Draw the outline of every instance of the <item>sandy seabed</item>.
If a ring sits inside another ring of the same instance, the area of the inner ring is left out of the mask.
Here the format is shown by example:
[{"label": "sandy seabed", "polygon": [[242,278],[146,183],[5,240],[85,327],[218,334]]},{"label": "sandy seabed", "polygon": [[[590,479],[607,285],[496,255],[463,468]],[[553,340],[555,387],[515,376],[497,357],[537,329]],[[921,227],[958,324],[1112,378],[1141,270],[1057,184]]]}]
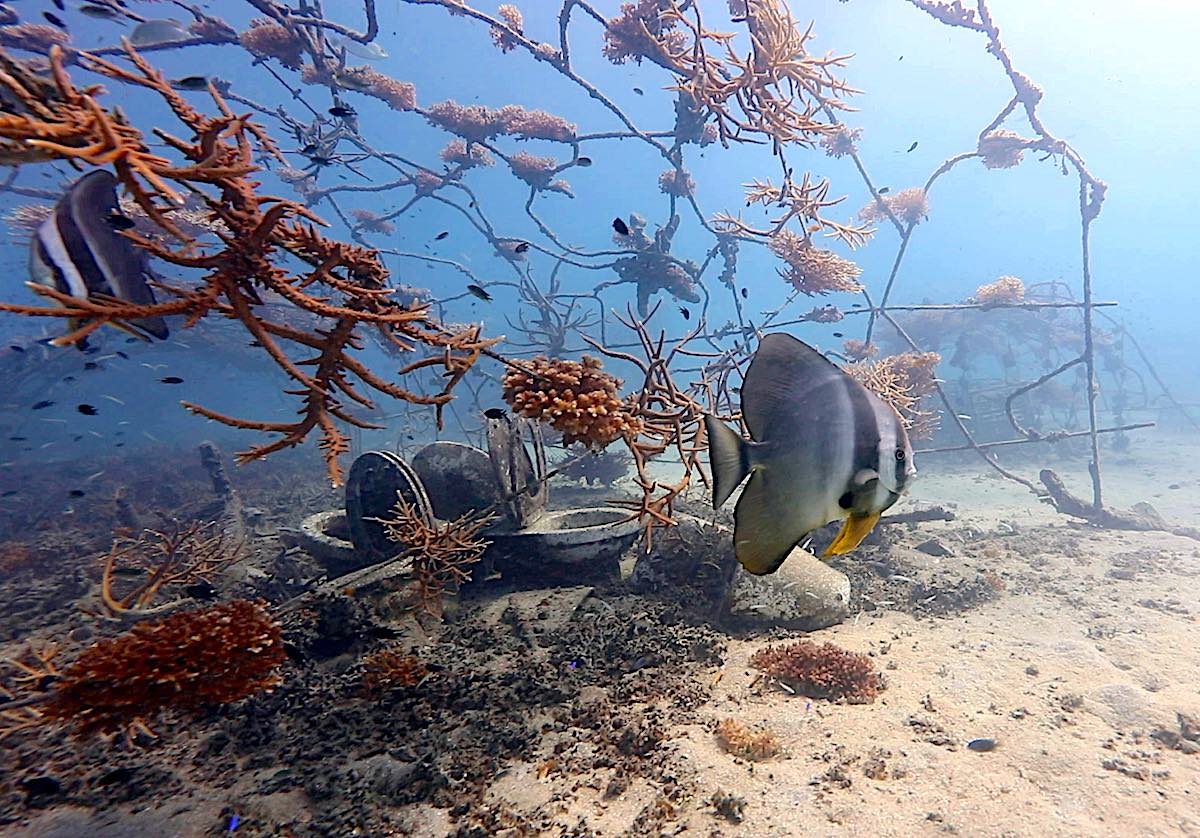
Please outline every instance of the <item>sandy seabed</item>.
[{"label": "sandy seabed", "polygon": [[[381,699],[362,695],[351,653],[294,663],[303,673],[275,692],[198,721],[163,722],[159,739],[139,749],[49,735],[9,743],[15,768],[0,784],[4,836],[224,835],[231,812],[239,815],[238,835],[974,835],[1200,835],[1200,749],[1179,740],[1180,714],[1200,718],[1200,633],[1196,624],[1200,542],[1159,532],[1103,531],[1074,524],[1020,488],[967,463],[926,465],[903,509],[951,504],[957,520],[906,527],[837,565],[853,578],[853,614],[842,624],[805,635],[776,629],[728,634],[689,615],[684,605],[613,586],[508,591],[465,598],[451,623],[426,637],[434,675],[413,690]],[[764,645],[801,636],[870,654],[888,688],[871,704],[838,704],[787,693],[752,669],[748,658]],[[1147,500],[1174,525],[1200,526],[1194,440],[1160,434],[1139,437],[1131,455],[1105,452],[1106,501],[1117,508]],[[713,732],[728,718],[773,731],[782,753],[754,763],[725,752]],[[16,780],[38,770],[53,772],[65,789],[49,800],[23,791]],[[143,773],[141,783],[114,781],[102,772],[128,763]],[[1087,494],[1082,470],[1053,462],[1078,494]],[[952,597],[981,578],[990,580],[987,596]],[[913,592],[933,590],[948,606],[933,610]],[[932,538],[952,555],[934,556],[915,548]],[[995,740],[995,749],[980,753],[965,746],[977,737]]]}]

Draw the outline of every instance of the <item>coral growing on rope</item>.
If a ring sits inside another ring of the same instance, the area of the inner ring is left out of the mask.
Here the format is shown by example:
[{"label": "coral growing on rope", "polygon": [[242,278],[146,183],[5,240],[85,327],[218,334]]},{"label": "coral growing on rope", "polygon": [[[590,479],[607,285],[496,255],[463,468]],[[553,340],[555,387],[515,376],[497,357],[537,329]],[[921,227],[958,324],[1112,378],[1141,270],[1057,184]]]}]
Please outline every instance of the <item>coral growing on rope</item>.
[{"label": "coral growing on rope", "polygon": [[849,703],[871,703],[884,688],[882,676],[876,671],[870,658],[865,655],[849,651],[830,643],[817,644],[805,639],[788,645],[769,646],[754,653],[750,660],[751,665],[778,680],[794,691],[809,697],[843,700]]},{"label": "coral growing on rope", "polygon": [[876,199],[859,210],[858,217],[863,221],[872,223],[883,221],[889,218],[889,212],[902,223],[908,225],[916,225],[927,218],[929,211],[928,197],[924,189],[917,187],[903,189],[891,195],[880,195]]},{"label": "coral growing on rope", "polygon": [[809,240],[788,230],[781,230],[769,240],[770,249],[788,264],[787,270],[781,270],[780,275],[798,291],[808,295],[823,295],[833,292],[861,292],[862,286],[857,280],[862,271],[856,264],[829,251],[814,247]]},{"label": "coral growing on rope", "polygon": [[619,397],[620,380],[605,372],[599,359],[585,355],[580,362],[538,356],[506,371],[503,381],[503,399],[520,415],[546,423],[563,434],[564,445],[580,443],[599,450],[622,436],[638,434],[641,422],[630,413],[630,405]]},{"label": "coral growing on rope", "polygon": [[980,137],[977,150],[982,157],[985,166],[990,169],[1009,168],[1016,166],[1022,161],[1023,151],[1032,141],[1026,139],[1018,133],[1002,129],[997,129],[986,133]]},{"label": "coral growing on rope", "polygon": [[1012,276],[1003,276],[992,283],[978,287],[974,295],[975,300],[982,305],[1015,304],[1023,302],[1025,295],[1025,285],[1020,278]]}]

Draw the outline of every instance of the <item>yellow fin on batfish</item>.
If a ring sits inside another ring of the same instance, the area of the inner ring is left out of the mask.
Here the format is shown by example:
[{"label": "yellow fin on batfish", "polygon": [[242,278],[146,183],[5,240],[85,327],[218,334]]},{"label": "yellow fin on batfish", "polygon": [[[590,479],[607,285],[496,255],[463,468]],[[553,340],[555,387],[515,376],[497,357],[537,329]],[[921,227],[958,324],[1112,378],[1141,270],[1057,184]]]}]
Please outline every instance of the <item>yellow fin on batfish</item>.
[{"label": "yellow fin on batfish", "polygon": [[745,376],[742,389],[742,415],[752,438],[749,442],[711,415],[705,417],[714,483],[714,508],[719,508],[749,474],[735,512],[735,553],[747,572],[765,574],[775,571],[805,535],[833,520],[846,519],[846,524],[826,555],[838,555],[856,548],[886,509],[898,498],[913,475],[910,444],[898,416],[877,397],[811,347],[783,333],[764,336]]}]

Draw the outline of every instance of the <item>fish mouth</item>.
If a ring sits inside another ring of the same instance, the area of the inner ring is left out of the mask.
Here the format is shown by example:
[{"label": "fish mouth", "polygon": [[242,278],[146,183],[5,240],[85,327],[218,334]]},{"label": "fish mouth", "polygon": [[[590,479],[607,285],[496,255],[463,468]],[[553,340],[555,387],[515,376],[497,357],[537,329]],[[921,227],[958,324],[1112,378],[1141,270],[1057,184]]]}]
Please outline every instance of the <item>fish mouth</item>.
[{"label": "fish mouth", "polygon": [[844,523],[836,538],[823,553],[823,558],[845,554],[855,549],[874,527],[881,516],[881,511],[864,514],[851,513]]}]

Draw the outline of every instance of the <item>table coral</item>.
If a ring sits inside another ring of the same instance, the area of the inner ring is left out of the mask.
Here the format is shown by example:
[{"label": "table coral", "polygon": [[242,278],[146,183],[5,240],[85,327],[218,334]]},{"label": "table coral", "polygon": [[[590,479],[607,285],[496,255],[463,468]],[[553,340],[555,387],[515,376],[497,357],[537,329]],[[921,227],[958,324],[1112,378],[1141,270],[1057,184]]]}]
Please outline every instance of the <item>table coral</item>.
[{"label": "table coral", "polygon": [[752,666],[775,678],[793,690],[809,697],[843,700],[849,703],[871,703],[884,687],[882,676],[876,671],[869,657],[839,647],[831,643],[817,644],[807,640],[801,640],[788,645],[769,646],[754,653],[750,661]]}]

